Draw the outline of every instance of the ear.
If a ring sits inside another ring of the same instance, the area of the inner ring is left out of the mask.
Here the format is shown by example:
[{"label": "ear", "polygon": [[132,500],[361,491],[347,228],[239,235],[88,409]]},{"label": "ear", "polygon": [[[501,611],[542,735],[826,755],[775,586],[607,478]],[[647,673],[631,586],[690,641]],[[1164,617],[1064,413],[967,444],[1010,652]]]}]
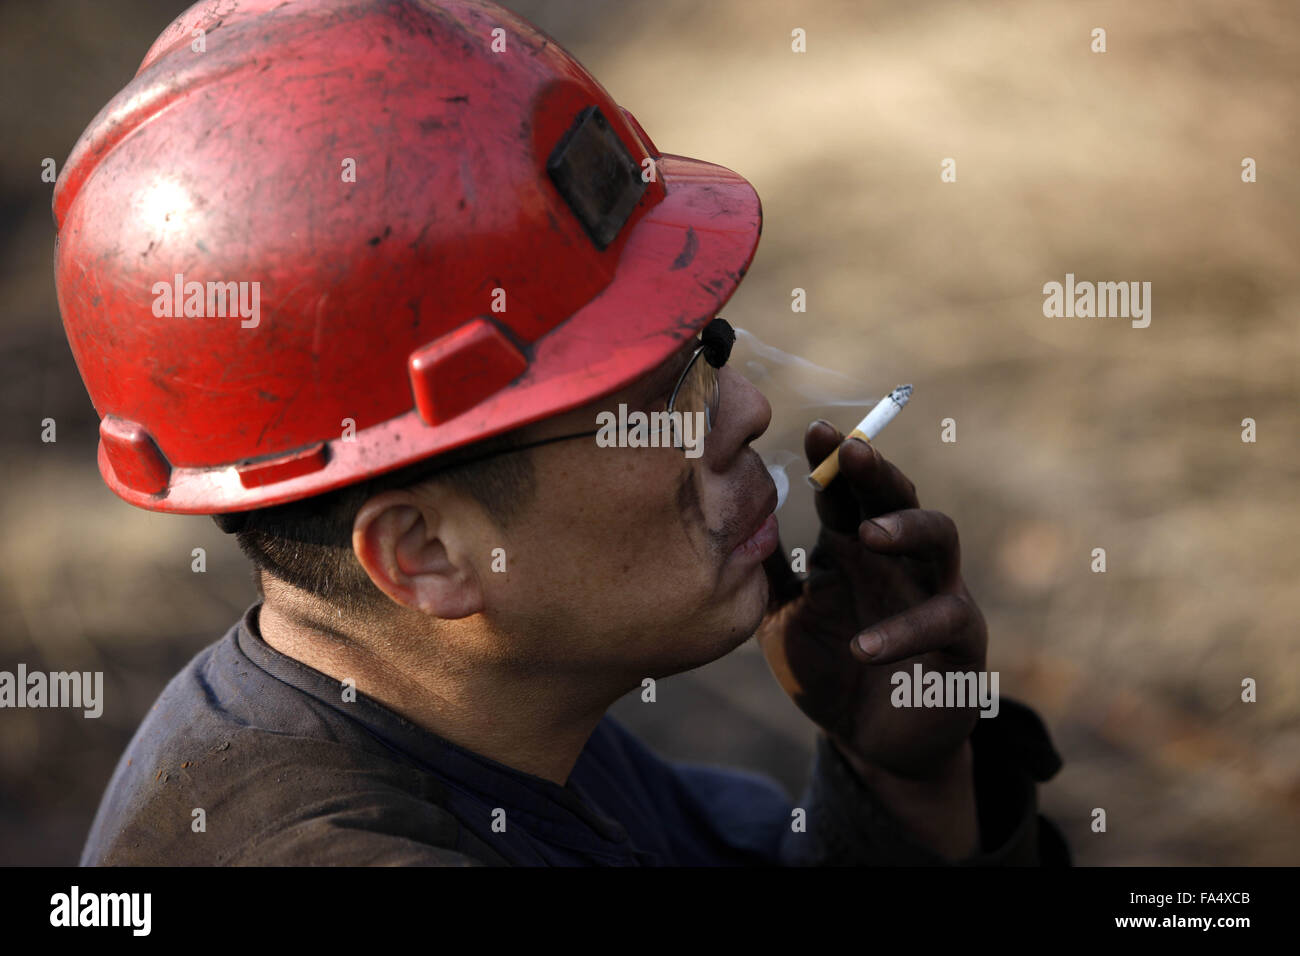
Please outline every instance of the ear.
[{"label": "ear", "polygon": [[405,489],[380,493],[366,501],[358,512],[353,527],[353,551],[373,583],[398,604],[441,619],[460,619],[483,610],[484,597],[475,568],[463,557],[470,551],[460,546],[457,530],[426,496],[417,497]]}]

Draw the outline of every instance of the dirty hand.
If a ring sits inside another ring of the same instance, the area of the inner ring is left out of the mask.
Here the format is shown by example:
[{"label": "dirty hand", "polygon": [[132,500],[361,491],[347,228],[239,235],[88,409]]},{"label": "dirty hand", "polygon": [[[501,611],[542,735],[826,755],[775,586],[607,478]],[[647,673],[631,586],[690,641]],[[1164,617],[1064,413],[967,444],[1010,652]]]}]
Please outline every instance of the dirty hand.
[{"label": "dirty hand", "polygon": [[[756,635],[774,675],[799,707],[850,757],[903,778],[921,778],[941,771],[961,751],[979,716],[975,708],[902,708],[891,705],[891,675],[920,662],[924,671],[982,671],[988,642],[984,619],[961,578],[957,529],[951,519],[938,511],[921,510],[913,484],[871,445],[853,438],[840,449],[840,475],[815,500],[822,527],[803,582],[796,578],[781,547],[764,563],[771,587],[770,609]],[[832,425],[819,420],[805,434],[805,453],[812,468],[830,454],[844,438]],[[861,639],[879,639],[879,648],[869,655],[858,644]]]}]

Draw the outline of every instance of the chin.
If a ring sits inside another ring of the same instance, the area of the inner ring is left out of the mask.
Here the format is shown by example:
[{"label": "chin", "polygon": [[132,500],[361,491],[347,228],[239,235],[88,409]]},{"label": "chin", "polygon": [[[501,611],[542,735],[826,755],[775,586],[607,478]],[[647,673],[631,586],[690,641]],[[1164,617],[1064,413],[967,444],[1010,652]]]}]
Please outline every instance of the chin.
[{"label": "chin", "polygon": [[688,634],[683,631],[675,635],[678,639],[671,642],[673,659],[666,662],[662,674],[650,674],[656,677],[679,673],[706,665],[730,653],[753,636],[765,616],[769,592],[768,580],[761,565],[756,565],[738,586],[725,596],[715,596],[712,602],[700,609],[699,624]]},{"label": "chin", "polygon": [[730,612],[727,617],[727,622],[719,628],[719,638],[726,637],[726,645],[717,656],[730,652],[754,635],[765,616],[769,594],[769,582],[762,566],[757,565],[732,598]]},{"label": "chin", "polygon": [[748,626],[746,630],[745,639],[753,635],[760,625],[766,615],[770,592],[770,584],[766,573],[761,564],[755,570],[753,583],[747,586],[745,593],[748,600],[747,615]]}]

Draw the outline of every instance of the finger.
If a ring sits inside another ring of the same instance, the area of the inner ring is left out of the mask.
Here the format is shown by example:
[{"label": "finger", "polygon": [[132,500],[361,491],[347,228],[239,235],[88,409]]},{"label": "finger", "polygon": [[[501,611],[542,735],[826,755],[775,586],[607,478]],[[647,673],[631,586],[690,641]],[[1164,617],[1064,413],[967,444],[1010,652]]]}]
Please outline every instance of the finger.
[{"label": "finger", "polygon": [[810,469],[820,464],[843,440],[843,434],[830,423],[823,419],[819,419],[809,424],[804,437],[804,450]]},{"label": "finger", "polygon": [[841,443],[843,435],[830,423],[820,420],[811,424],[805,434],[805,451],[811,467],[815,467],[838,447],[840,459],[840,474],[825,490],[815,494],[815,505],[822,524],[834,530],[852,534],[861,518],[919,506],[915,486],[895,465],[884,458],[873,444],[854,438]]},{"label": "finger", "polygon": [[878,516],[863,521],[859,528],[859,536],[864,545],[874,551],[887,554],[904,555],[933,563],[939,574],[938,586],[940,590],[948,590],[956,584],[960,573],[960,547],[957,527],[949,516],[939,511],[916,509],[909,509]]},{"label": "finger", "polygon": [[[862,516],[858,502],[846,480],[832,480],[826,488],[814,495],[815,507],[821,524],[829,529],[850,535],[854,535]],[[843,440],[843,434],[828,422],[820,419],[810,424],[804,436],[804,449],[811,470],[833,453]]]},{"label": "finger", "polygon": [[915,486],[899,469],[881,455],[873,445],[856,438],[850,438],[840,448],[840,465],[841,475],[852,491],[865,517],[911,508],[919,507]]},{"label": "finger", "polygon": [[941,594],[875,625],[856,636],[850,643],[851,654],[859,661],[874,664],[887,664],[934,651],[955,649],[972,657],[978,656],[980,648],[959,646],[977,639],[977,629],[971,628],[978,612],[970,601],[958,594]]}]

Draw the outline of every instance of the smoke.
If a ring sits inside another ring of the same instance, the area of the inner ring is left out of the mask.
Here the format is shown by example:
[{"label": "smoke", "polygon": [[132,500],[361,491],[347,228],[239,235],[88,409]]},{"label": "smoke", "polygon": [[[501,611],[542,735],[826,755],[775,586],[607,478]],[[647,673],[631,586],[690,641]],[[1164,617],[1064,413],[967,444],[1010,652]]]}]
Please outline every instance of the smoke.
[{"label": "smoke", "polygon": [[737,337],[729,363],[740,371],[764,393],[773,406],[808,408],[853,406],[868,409],[879,400],[879,396],[872,397],[861,383],[843,374],[820,366],[802,357],[788,353],[765,343],[748,330],[736,328]]},{"label": "smoke", "polygon": [[[763,393],[773,408],[773,426],[768,435],[776,435],[778,441],[791,439],[807,422],[803,415],[796,418],[787,413],[819,408],[853,407],[862,410],[857,417],[869,410],[879,401],[879,396],[872,396],[863,384],[852,378],[765,343],[748,330],[736,328],[736,339],[728,364],[739,371]],[[763,452],[764,461],[778,491],[778,512],[789,496],[791,469],[806,471],[807,466],[803,456],[785,447]]]},{"label": "smoke", "polygon": [[765,457],[765,464],[775,484],[777,492],[777,501],[776,510],[779,511],[788,497],[790,487],[789,468],[801,460],[800,456],[786,449],[778,449]]}]

